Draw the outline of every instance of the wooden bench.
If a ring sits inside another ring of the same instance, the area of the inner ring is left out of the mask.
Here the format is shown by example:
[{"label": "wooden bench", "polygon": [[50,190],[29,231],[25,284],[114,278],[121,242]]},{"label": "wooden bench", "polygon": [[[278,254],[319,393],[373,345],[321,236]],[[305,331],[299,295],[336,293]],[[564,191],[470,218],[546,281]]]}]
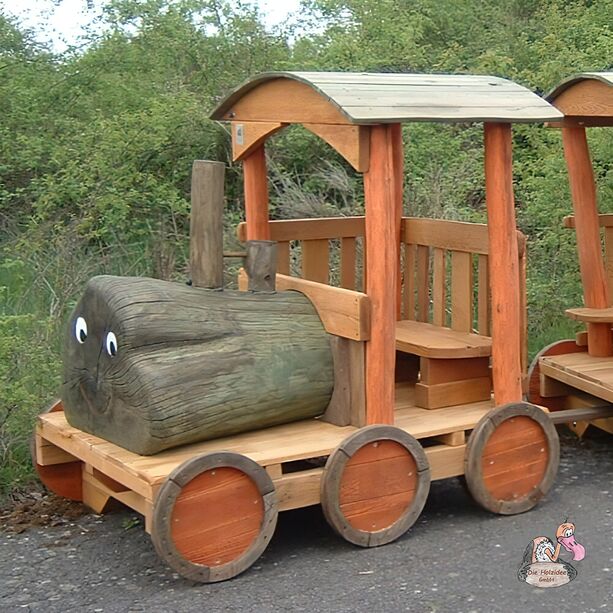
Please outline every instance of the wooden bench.
[{"label": "wooden bench", "polygon": [[[402,319],[397,325],[397,350],[419,357],[419,379],[416,383],[416,405],[426,408],[436,408],[490,399],[491,383],[489,364],[491,345],[490,296],[488,278],[488,234],[487,225],[452,221],[408,218],[403,220],[401,236],[404,251]],[[524,316],[521,351],[524,370],[527,360],[525,345],[525,238],[518,232],[520,260],[519,288]],[[410,377],[410,371],[405,368],[406,375]]]},{"label": "wooden bench", "polygon": [[[413,380],[416,384],[416,405],[425,408],[436,408],[490,399],[491,381],[489,363],[491,352],[490,325],[490,305],[488,279],[488,240],[487,225],[483,224],[416,218],[403,218],[401,226],[401,301],[396,332],[397,346],[396,376],[399,381]],[[278,242],[278,272],[321,283],[364,291],[366,284],[364,254],[364,217],[337,217],[329,218],[270,221],[271,239]],[[521,353],[524,373],[527,366],[525,304],[525,237],[518,232],[520,260],[520,293],[523,313]],[[245,223],[238,226],[238,236],[243,242],[246,238]]]}]

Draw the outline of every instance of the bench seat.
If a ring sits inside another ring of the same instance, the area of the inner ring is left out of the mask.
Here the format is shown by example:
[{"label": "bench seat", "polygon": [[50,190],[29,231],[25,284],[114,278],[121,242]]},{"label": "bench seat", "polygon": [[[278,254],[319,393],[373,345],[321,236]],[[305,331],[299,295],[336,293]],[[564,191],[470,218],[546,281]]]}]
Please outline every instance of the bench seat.
[{"label": "bench seat", "polygon": [[403,352],[412,354],[427,358],[446,359],[487,357],[491,356],[492,343],[490,337],[476,334],[456,331],[446,327],[437,326],[429,323],[407,320],[401,320],[396,323],[396,349]]}]

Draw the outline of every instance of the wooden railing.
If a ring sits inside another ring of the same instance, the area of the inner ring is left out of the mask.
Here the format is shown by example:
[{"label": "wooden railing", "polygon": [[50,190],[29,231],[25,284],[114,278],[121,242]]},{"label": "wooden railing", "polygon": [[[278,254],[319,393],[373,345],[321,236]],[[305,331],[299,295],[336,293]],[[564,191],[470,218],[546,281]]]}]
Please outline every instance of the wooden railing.
[{"label": "wooden railing", "polygon": [[[401,229],[402,259],[402,293],[401,318],[427,322],[465,332],[476,332],[487,336],[491,336],[490,296],[488,285],[488,233],[486,224],[480,224],[420,218],[403,218]],[[364,217],[337,217],[311,219],[270,221],[271,239],[278,241],[278,272],[348,289],[359,289],[365,292],[364,223]],[[523,316],[522,327],[522,365],[526,368],[526,281],[525,236],[517,232],[520,264],[519,291]],[[243,242],[246,237],[245,223],[238,226],[238,237]]]}]

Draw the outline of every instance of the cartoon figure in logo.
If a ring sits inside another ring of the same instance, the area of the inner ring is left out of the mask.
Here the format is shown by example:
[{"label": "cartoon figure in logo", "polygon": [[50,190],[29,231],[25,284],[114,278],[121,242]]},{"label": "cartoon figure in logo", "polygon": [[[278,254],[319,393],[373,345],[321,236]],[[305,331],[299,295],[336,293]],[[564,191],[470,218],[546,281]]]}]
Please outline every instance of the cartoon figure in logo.
[{"label": "cartoon figure in logo", "polygon": [[560,552],[562,546],[569,552],[573,554],[573,561],[579,561],[584,559],[585,555],[585,548],[574,539],[575,528],[574,523],[564,522],[558,526],[556,533],[557,544],[555,548],[552,541],[548,537],[540,536],[533,539],[531,561],[532,563],[541,562],[557,562]]},{"label": "cartoon figure in logo", "polygon": [[535,537],[526,548],[522,564],[519,569],[518,574],[519,579],[537,587],[557,587],[565,584],[575,579],[578,571],[569,563],[560,558],[562,548],[573,555],[573,561],[582,561],[585,556],[585,547],[575,540],[575,525],[567,520],[559,525],[556,531],[556,546],[550,538],[543,536]]}]

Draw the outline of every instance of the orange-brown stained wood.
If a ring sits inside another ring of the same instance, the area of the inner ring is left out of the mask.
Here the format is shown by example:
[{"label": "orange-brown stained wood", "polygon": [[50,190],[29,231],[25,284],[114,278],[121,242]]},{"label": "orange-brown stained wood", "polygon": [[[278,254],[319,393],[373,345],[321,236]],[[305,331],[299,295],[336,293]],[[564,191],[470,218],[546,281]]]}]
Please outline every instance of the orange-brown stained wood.
[{"label": "orange-brown stained wood", "polygon": [[361,447],[348,461],[342,476],[340,485],[339,504],[341,511],[351,526],[356,529],[371,532],[385,529],[392,525],[402,516],[413,500],[417,484],[417,467],[412,455],[401,445],[393,441],[378,441]]},{"label": "orange-brown stained wood", "polygon": [[401,319],[402,300],[401,287],[401,268],[400,264],[401,252],[401,225],[403,212],[404,170],[404,159],[402,133],[402,124],[390,124],[394,172],[394,195],[396,211],[396,239],[397,261],[397,278],[396,313],[397,319]]},{"label": "orange-brown stained wood", "polygon": [[371,301],[371,337],[366,346],[366,424],[394,424],[394,400],[395,332],[398,271],[398,252],[396,248],[398,208],[396,204],[396,184],[394,174],[392,126],[376,125],[371,127],[370,158],[369,171],[363,175],[366,205],[365,227],[367,272],[366,279],[367,293]]},{"label": "orange-brown stained wood", "polygon": [[[605,308],[609,306],[610,299],[601,246],[596,191],[586,134],[584,127],[565,127],[562,131],[562,135],[575,216],[574,220],[577,238],[577,246],[584,296],[585,306],[593,308]],[[613,354],[613,337],[610,324],[588,324],[588,352],[593,356],[605,357]]]},{"label": "orange-brown stained wood", "polygon": [[557,97],[554,102],[555,106],[567,116],[575,116],[579,120],[586,117],[601,117],[606,119],[613,117],[613,88],[606,83],[593,79],[587,79],[568,88]]},{"label": "orange-brown stained wood", "polygon": [[241,556],[252,544],[260,532],[264,515],[263,500],[254,481],[241,471],[230,467],[222,467],[203,472],[183,487],[173,508],[171,519],[171,535],[176,548],[183,557],[191,562],[211,567],[227,563]]},{"label": "orange-brown stained wood", "polygon": [[512,136],[510,124],[486,123],[484,128],[486,200],[488,215],[489,273],[491,296],[493,379],[495,403],[499,405],[522,400],[521,361],[521,323],[519,285],[519,261],[515,219],[512,174]]},{"label": "orange-brown stained wood", "polygon": [[251,152],[243,161],[244,191],[246,223],[246,240],[270,240],[270,234],[268,204],[268,190],[265,151],[263,143]]},{"label": "orange-brown stained wood", "polygon": [[45,466],[36,464],[36,470],[41,480],[45,487],[55,494],[63,498],[76,501],[82,501],[83,497],[82,490],[82,462],[72,462]]},{"label": "orange-brown stained wood", "polygon": [[545,432],[537,422],[527,416],[519,416],[507,420],[497,427],[490,437],[484,449],[482,457],[482,465],[484,486],[496,500],[511,500],[525,496],[541,483],[545,474],[549,457],[549,448]]}]

